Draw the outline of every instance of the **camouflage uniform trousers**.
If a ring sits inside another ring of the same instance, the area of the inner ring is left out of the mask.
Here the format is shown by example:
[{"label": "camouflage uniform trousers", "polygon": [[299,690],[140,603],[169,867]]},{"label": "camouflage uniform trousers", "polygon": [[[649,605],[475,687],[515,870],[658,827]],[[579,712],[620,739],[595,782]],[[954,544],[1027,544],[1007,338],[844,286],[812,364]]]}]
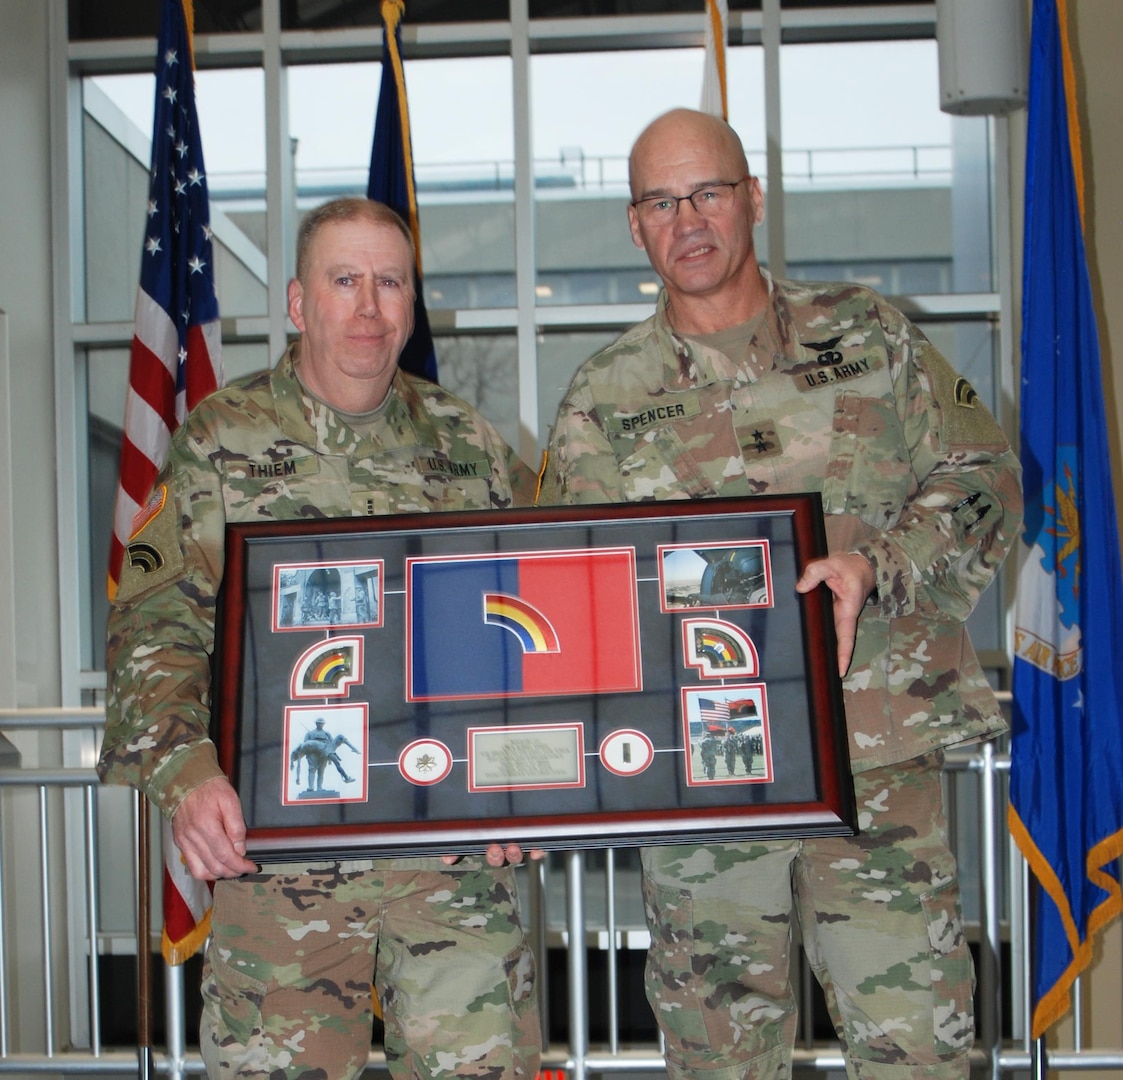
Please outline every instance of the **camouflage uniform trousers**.
[{"label": "camouflage uniform trousers", "polygon": [[213,935],[204,969],[201,1048],[209,1076],[327,1079],[357,1077],[367,1065],[372,1040],[372,981],[382,1006],[387,1061],[394,1079],[433,1077],[533,1080],[539,1067],[541,1037],[533,955],[521,927],[513,869],[493,870],[472,858],[448,868],[435,859],[375,860],[373,868],[354,871],[338,867],[294,873],[258,874],[216,883],[212,921]]},{"label": "camouflage uniform trousers", "polygon": [[645,909],[652,936],[646,973],[648,998],[665,1038],[670,1080],[702,1076],[710,1080],[789,1078],[798,1013],[789,978],[792,912],[797,918],[810,964],[822,987],[853,1080],[922,1080],[969,1076],[968,1055],[974,1039],[973,965],[963,931],[955,862],[947,844],[938,755],[855,775],[860,834],[853,837],[647,848],[643,852]]}]

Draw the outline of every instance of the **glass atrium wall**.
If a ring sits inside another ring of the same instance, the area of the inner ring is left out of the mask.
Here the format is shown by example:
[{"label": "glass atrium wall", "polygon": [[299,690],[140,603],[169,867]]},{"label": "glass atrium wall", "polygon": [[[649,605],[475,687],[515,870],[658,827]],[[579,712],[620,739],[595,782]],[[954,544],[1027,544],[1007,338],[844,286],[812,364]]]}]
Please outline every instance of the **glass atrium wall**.
[{"label": "glass atrium wall", "polygon": [[[674,105],[697,106],[701,91],[703,26],[700,0],[489,0],[485,3],[408,0],[402,34],[421,220],[423,269],[442,382],[480,408],[529,462],[536,465],[561,394],[580,361],[652,310],[659,283],[627,231],[627,153],[647,121]],[[953,118],[939,111],[934,3],[730,3],[729,115],[765,188],[767,215],[756,240],[763,264],[789,278],[862,280],[892,298],[912,314],[1004,419],[1002,260],[994,120]],[[195,0],[198,101],[216,244],[216,265],[227,377],[269,365],[290,333],[284,297],[299,214],[326,198],[365,191],[382,52],[377,3],[348,0]],[[78,454],[73,473],[81,521],[75,542],[84,582],[75,616],[86,629],[81,662],[92,686],[103,663],[104,571],[145,213],[153,91],[154,8],[150,2],[69,0],[71,249],[81,253],[70,281]],[[1001,651],[1001,594],[992,590],[974,632],[981,648]]]}]

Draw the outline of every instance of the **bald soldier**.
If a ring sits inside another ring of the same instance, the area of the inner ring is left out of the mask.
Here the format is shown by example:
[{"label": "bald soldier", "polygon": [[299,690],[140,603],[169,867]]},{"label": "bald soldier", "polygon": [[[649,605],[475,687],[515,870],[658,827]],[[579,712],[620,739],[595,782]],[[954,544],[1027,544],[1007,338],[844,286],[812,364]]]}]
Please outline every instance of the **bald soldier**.
[{"label": "bald soldier", "polygon": [[947,843],[940,775],[943,749],[1003,732],[1004,719],[967,636],[964,621],[999,568],[1020,526],[1019,467],[1004,434],[970,386],[900,312],[866,287],[773,280],[756,262],[752,229],[764,218],[763,195],[734,131],[718,118],[685,109],[659,116],[639,137],[630,156],[630,233],[663,281],[656,313],[585,363],[562,401],[551,440],[540,502],[595,503],[809,492],[822,495],[829,555],[805,566],[797,591],[828,587],[832,596],[860,830],[858,837],[651,847],[642,851],[645,908],[651,934],[646,993],[665,1037],[669,1075],[729,1080],[790,1077],[798,1008],[788,979],[793,917],[842,1044],[850,1077],[875,1080],[966,1077],[974,1032],[972,963],[963,929],[955,862]]},{"label": "bald soldier", "polygon": [[353,1078],[368,1064],[372,1038],[372,984],[380,999],[389,1072],[399,1080],[423,1076],[535,1080],[540,1056],[540,1026],[534,989],[534,962],[521,924],[513,867],[523,854],[516,845],[491,847],[485,857],[387,858],[258,866],[246,858],[245,827],[238,796],[220,769],[208,732],[215,601],[222,580],[225,524],[235,522],[508,507],[522,490],[532,499],[534,477],[476,410],[444,390],[400,371],[397,362],[413,328],[415,260],[410,229],[389,207],[364,199],[340,199],[309,212],[298,231],[296,276],[288,290],[288,312],[300,335],[271,370],[234,381],[201,403],[175,433],[152,499],[134,526],[134,539],[159,553],[154,563],[126,565],[109,618],[107,728],[98,768],[103,780],[137,786],[167,814],[192,876],[215,880],[212,933],[204,970],[200,1048],[210,1077]]}]

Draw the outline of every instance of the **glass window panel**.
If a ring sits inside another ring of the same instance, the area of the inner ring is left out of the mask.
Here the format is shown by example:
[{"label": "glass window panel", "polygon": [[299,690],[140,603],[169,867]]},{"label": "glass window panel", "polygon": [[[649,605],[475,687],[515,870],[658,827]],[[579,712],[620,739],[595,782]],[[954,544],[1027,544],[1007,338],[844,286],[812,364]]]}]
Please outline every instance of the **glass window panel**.
[{"label": "glass window panel", "polygon": [[496,428],[510,446],[518,448],[519,442],[517,339],[513,334],[440,336],[435,339],[440,384],[478,409]]},{"label": "glass window panel", "polygon": [[[420,219],[422,268],[426,284],[431,276],[459,283],[457,292],[471,302],[465,305],[457,304],[454,290],[425,288],[435,308],[515,306],[515,225],[513,195],[514,152],[513,77],[510,57],[477,57],[408,61],[405,67]],[[511,422],[518,414],[514,404],[507,414],[492,415],[484,405],[478,407],[496,424],[498,415]],[[517,422],[514,431],[500,429],[517,446]],[[514,385],[514,365],[509,385]]]},{"label": "glass window panel", "polygon": [[[626,210],[629,199],[627,159],[635,138],[652,119],[675,106],[697,107],[702,93],[703,49],[675,49],[531,56],[532,112],[536,182],[536,234],[537,300],[539,304],[633,303],[651,299],[647,290],[652,280],[646,255],[632,243]],[[738,47],[729,51],[728,84],[731,123],[740,132],[754,170],[762,170],[764,141],[762,51],[755,47]]]},{"label": "glass window panel", "polygon": [[364,193],[367,187],[375,111],[379,91],[380,63],[343,63],[294,66],[288,70],[289,126],[294,149],[297,189],[302,203],[317,203],[338,195]]},{"label": "glass window panel", "polygon": [[[504,56],[406,61],[405,72],[416,180],[420,194],[448,185],[447,171],[454,169],[453,181],[465,188],[477,186],[481,176],[490,184],[498,163],[509,164],[513,158],[512,81],[510,60]],[[290,133],[297,142],[296,161],[299,188],[333,171],[349,171],[352,188],[357,180],[366,188],[381,74],[379,62],[293,66],[288,72]]]},{"label": "glass window panel", "polygon": [[539,449],[544,449],[557,414],[558,407],[574,375],[583,362],[598,351],[613,342],[626,327],[593,332],[552,332],[541,335],[538,340],[537,357]]},{"label": "glass window panel", "polygon": [[[440,308],[513,306],[514,302],[514,249],[512,72],[507,56],[407,61],[405,68],[415,177],[418,195],[427,304]],[[296,143],[297,186],[303,208],[337,195],[366,193],[380,76],[378,63],[297,66],[289,71],[290,129]]]},{"label": "glass window panel", "polygon": [[[426,271],[423,284],[427,309],[443,308],[457,310],[510,307],[515,305],[516,282],[513,271],[488,273],[479,271],[460,273],[450,272],[442,274],[431,274]],[[434,232],[426,222],[427,218],[423,214],[423,236]]]},{"label": "glass window panel", "polygon": [[[635,303],[649,300],[652,277],[647,258],[632,242],[628,224],[628,155],[639,132],[664,111],[683,106],[696,108],[702,93],[703,49],[652,49],[623,53],[586,53],[531,56],[532,121],[535,134],[537,295],[539,304]],[[757,47],[730,48],[728,84],[730,120],[741,136],[753,169],[759,172],[764,164],[763,54]],[[757,152],[746,132],[756,139]]]},{"label": "glass window panel", "polygon": [[[96,76],[83,80],[84,108],[83,142],[86,276],[86,320],[94,322],[132,319],[145,229],[154,103],[153,75]],[[264,211],[264,108],[263,75],[260,69],[205,70],[196,73],[197,106],[211,205],[216,281],[220,310],[224,316],[249,316],[267,313]]]},{"label": "glass window panel", "polygon": [[988,291],[992,288],[986,118],[955,119],[939,109],[937,44],[934,40],[899,41],[785,45],[781,51],[782,134],[785,195],[786,258],[793,276],[853,279],[864,271],[882,279],[881,291]]},{"label": "glass window panel", "polygon": [[[781,48],[781,81],[784,151],[849,151],[853,153],[927,146],[946,148],[950,143],[950,116],[939,109],[937,44],[934,39],[881,42],[837,42],[826,44],[789,44]],[[861,171],[861,157],[845,162],[833,161],[825,171]],[[885,162],[875,161],[877,174],[887,167]],[[834,108],[823,108],[823,101],[832,101]]]}]

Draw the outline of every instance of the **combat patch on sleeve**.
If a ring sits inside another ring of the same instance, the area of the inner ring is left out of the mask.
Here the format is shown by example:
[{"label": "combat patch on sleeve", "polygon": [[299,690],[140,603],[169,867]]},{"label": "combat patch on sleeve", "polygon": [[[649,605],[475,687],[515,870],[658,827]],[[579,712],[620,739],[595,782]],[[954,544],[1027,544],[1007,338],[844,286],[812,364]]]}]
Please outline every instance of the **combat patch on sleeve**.
[{"label": "combat patch on sleeve", "polygon": [[968,380],[961,376],[956,379],[954,391],[955,404],[967,408],[975,408],[978,399],[978,395]]},{"label": "combat patch on sleeve", "polygon": [[116,602],[126,602],[178,577],[183,570],[184,562],[180,541],[180,527],[175,500],[168,497],[167,486],[161,486],[134,520],[134,531],[125,549],[119,582],[115,597]]},{"label": "combat patch on sleeve", "polygon": [[968,380],[956,372],[941,354],[934,349],[927,349],[923,358],[931,376],[934,399],[939,403],[942,416],[942,434],[945,445],[990,446],[1005,446],[1008,442],[1005,434]]}]

